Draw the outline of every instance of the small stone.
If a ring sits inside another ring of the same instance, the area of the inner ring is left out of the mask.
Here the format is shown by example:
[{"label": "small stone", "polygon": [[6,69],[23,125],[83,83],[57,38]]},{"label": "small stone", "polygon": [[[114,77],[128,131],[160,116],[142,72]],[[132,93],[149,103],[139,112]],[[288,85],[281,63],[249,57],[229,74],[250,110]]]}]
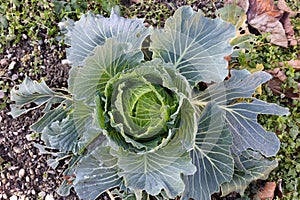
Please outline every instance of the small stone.
[{"label": "small stone", "polygon": [[4,98],[5,95],[3,91],[1,89],[0,91],[0,99]]},{"label": "small stone", "polygon": [[10,197],[9,200],[18,200],[18,197],[14,195]]},{"label": "small stone", "polygon": [[25,170],[23,169],[24,168],[20,169],[18,174],[19,176],[19,178],[23,178],[25,174]]},{"label": "small stone", "polygon": [[4,66],[8,64],[7,58],[6,60],[5,58],[0,60],[0,65]]},{"label": "small stone", "polygon": [[36,191],[35,190],[31,190],[31,194],[34,195],[36,194]]},{"label": "small stone", "polygon": [[19,133],[15,131],[14,130],[13,135],[18,136]]},{"label": "small stone", "polygon": [[30,180],[29,176],[26,176],[25,180],[27,181],[25,182],[30,182]]},{"label": "small stone", "polygon": [[43,191],[42,191],[38,193],[38,196],[41,197],[45,197],[46,195],[47,194]]},{"label": "small stone", "polygon": [[54,200],[53,196],[49,194],[47,194],[45,198],[45,200]]},{"label": "small stone", "polygon": [[12,59],[11,58],[13,54],[8,54],[7,57],[8,59]]},{"label": "small stone", "polygon": [[16,146],[14,146],[13,149],[14,152],[18,154],[22,152],[22,149]]},{"label": "small stone", "polygon": [[26,40],[28,38],[26,34],[22,34],[22,37]]},{"label": "small stone", "polygon": [[28,141],[32,141],[34,136],[34,133],[30,134],[28,134],[25,136]]},{"label": "small stone", "polygon": [[70,64],[71,62],[67,59],[64,59],[60,62],[64,65],[65,64]]},{"label": "small stone", "polygon": [[12,79],[13,81],[18,79],[18,75],[17,74],[13,74],[12,77]]},{"label": "small stone", "polygon": [[16,63],[15,61],[12,61],[9,65],[8,69],[11,70],[13,70]]},{"label": "small stone", "polygon": [[3,199],[7,199],[7,195],[4,193],[2,196]]}]

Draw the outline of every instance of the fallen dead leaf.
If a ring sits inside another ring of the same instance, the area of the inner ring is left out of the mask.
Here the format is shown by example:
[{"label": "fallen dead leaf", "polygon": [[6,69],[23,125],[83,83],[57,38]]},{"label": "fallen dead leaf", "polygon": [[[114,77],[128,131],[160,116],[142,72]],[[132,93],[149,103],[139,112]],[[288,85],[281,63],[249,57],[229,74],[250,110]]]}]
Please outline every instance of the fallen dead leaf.
[{"label": "fallen dead leaf", "polygon": [[293,88],[286,88],[284,92],[281,86],[282,84],[287,78],[284,72],[282,72],[280,68],[276,68],[272,70],[268,70],[267,72],[271,74],[274,78],[268,82],[267,86],[272,90],[273,94],[280,96],[283,96],[292,99],[299,99],[300,95],[300,83],[298,83],[298,93],[295,93]]},{"label": "fallen dead leaf", "polygon": [[295,37],[294,28],[291,22],[290,17],[294,16],[299,12],[295,12],[290,9],[284,0],[279,0],[277,6],[275,5],[274,0],[249,0],[249,9],[247,13],[248,17],[248,23],[255,28],[261,33],[270,33],[271,43],[281,46],[286,47],[289,45],[293,46],[297,45],[298,41]]},{"label": "fallen dead leaf", "polygon": [[273,199],[274,195],[274,192],[276,187],[276,183],[274,182],[266,182],[265,186],[264,186],[263,190],[260,191],[259,196],[261,200]]},{"label": "fallen dead leaf", "polygon": [[299,71],[300,69],[300,60],[290,60],[292,61],[279,62],[279,66],[285,66],[285,64],[286,64],[293,67],[296,71]]},{"label": "fallen dead leaf", "polygon": [[280,20],[282,23],[285,30],[286,35],[288,40],[289,41],[291,46],[295,46],[297,45],[297,41],[295,37],[295,33],[293,27],[293,26],[289,17],[291,16],[295,16],[296,14],[296,12],[293,12],[288,6],[284,0],[279,0],[278,3],[278,8],[283,11],[285,12]]},{"label": "fallen dead leaf", "polygon": [[281,46],[286,47],[288,46],[288,42],[283,25],[282,24],[279,20],[281,19],[284,13],[285,12],[281,10],[275,5],[273,0],[249,0],[249,9],[247,14],[248,16],[248,23],[255,28],[261,33],[271,33],[270,37],[271,39],[271,43]]}]

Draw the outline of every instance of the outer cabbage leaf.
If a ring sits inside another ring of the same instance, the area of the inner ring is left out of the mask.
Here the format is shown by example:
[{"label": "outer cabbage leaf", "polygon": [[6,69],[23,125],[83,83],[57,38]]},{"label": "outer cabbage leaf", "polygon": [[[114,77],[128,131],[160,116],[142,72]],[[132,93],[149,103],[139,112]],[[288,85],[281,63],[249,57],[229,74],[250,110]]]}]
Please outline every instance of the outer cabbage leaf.
[{"label": "outer cabbage leaf", "polygon": [[[11,101],[15,101],[15,104],[10,105],[11,109],[10,113],[14,118],[37,108],[45,104],[46,104],[46,106],[44,110],[46,111],[50,110],[52,104],[59,103],[66,99],[65,98],[62,94],[54,92],[54,91],[49,88],[46,84],[44,80],[43,80],[39,83],[35,81],[33,81],[27,76],[25,76],[25,78],[21,85],[17,86],[19,87],[14,87],[11,92]],[[33,103],[37,105],[32,107],[31,108],[25,109],[21,108],[30,103]]]},{"label": "outer cabbage leaf", "polygon": [[274,104],[267,103],[253,98],[252,102],[234,103],[241,98],[252,98],[252,95],[257,87],[271,78],[271,75],[265,72],[256,72],[252,74],[245,70],[237,71],[239,70],[232,70],[230,79],[221,83],[215,84],[207,88],[204,92],[194,95],[195,104],[204,105],[212,100],[216,102],[220,108],[221,108],[226,112],[225,121],[230,131],[233,135],[233,140],[232,153],[239,154],[243,151],[249,148],[260,151],[264,155],[268,157],[276,154],[280,145],[279,140],[275,134],[264,130],[261,125],[257,123],[257,114],[266,114],[285,115],[289,113],[287,109]]},{"label": "outer cabbage leaf", "polygon": [[149,33],[149,29],[144,26],[142,19],[126,19],[117,15],[112,11],[110,18],[105,18],[100,15],[94,15],[90,13],[83,15],[80,20],[74,23],[72,20],[68,20],[65,28],[68,30],[67,35],[67,42],[72,46],[67,49],[67,59],[71,61],[73,67],[76,66],[83,66],[85,58],[93,54],[96,46],[102,45],[106,42],[107,38],[115,37],[117,41],[126,43],[127,42],[131,44],[130,51],[136,51],[142,48],[141,47],[142,43]]},{"label": "outer cabbage leaf", "polygon": [[69,80],[69,88],[70,92],[74,95],[74,99],[79,100],[84,100],[88,102],[94,102],[94,97],[97,91],[103,92],[107,82],[114,76],[118,73],[135,67],[142,60],[143,56],[141,51],[133,53],[128,53],[131,47],[130,43],[121,43],[117,42],[114,38],[109,38],[104,45],[96,47],[94,51],[94,55],[87,58],[84,63],[84,67],[73,67],[71,70]]},{"label": "outer cabbage leaf", "polygon": [[79,135],[74,124],[74,122],[69,116],[61,121],[56,121],[51,124],[44,129],[42,133],[41,139],[46,143],[48,147],[51,147],[57,149],[62,152],[69,153],[67,152],[72,152],[77,153],[78,149],[77,142]]},{"label": "outer cabbage leaf", "polygon": [[165,191],[169,198],[173,198],[183,192],[185,186],[183,182],[180,177],[181,174],[188,175],[192,175],[196,171],[195,166],[191,162],[191,160],[186,150],[182,146],[179,141],[177,142],[172,141],[166,146],[153,152],[149,152],[144,154],[139,154],[131,152],[125,151],[120,148],[119,151],[112,151],[112,154],[118,157],[118,165],[121,170],[118,174],[124,178],[125,186],[129,188],[134,191],[145,190],[148,194],[155,195],[159,194],[163,190]]},{"label": "outer cabbage leaf", "polygon": [[232,49],[229,43],[230,38],[234,37],[235,33],[235,29],[233,25],[217,18],[213,20],[205,17],[202,13],[193,11],[191,7],[182,7],[175,11],[174,16],[168,19],[163,30],[156,30],[152,33],[151,38],[152,42],[150,48],[154,52],[153,56],[160,58],[167,63],[169,62],[173,63],[175,68],[184,76],[185,76],[192,86],[201,81],[210,83],[211,81],[216,82],[222,82],[228,73],[228,64],[224,57],[229,55],[232,53]]},{"label": "outer cabbage leaf", "polygon": [[71,101],[67,100],[68,101],[63,101],[62,104],[57,107],[57,108],[50,110],[46,113],[36,122],[32,125],[31,124],[30,129],[38,133],[42,133],[44,129],[45,128],[50,125],[54,122],[63,120],[68,114],[72,108],[71,103]]},{"label": "outer cabbage leaf", "polygon": [[240,51],[242,51],[251,47],[251,42],[255,41],[254,40],[254,36],[250,33],[246,24],[247,18],[247,16],[244,10],[240,7],[236,5],[232,4],[224,7],[218,10],[217,9],[216,15],[217,15],[222,19],[233,24],[235,26],[236,30],[236,35],[235,37],[231,39],[230,43],[234,48],[234,50],[230,57],[238,57]]},{"label": "outer cabbage leaf", "polygon": [[196,136],[196,142],[194,148],[190,153],[193,163],[196,166],[197,170],[194,175],[183,177],[185,184],[185,191],[182,198],[187,199],[192,198],[196,200],[210,199],[212,193],[219,191],[219,186],[223,183],[231,180],[233,173],[233,159],[231,155],[230,148],[232,144],[232,137],[225,125],[223,115],[224,113],[214,102],[210,102],[205,108],[199,121],[198,132]]},{"label": "outer cabbage leaf", "polygon": [[79,197],[84,200],[91,200],[95,199],[102,193],[107,190],[113,188],[118,187],[122,184],[122,179],[118,175],[117,158],[112,156],[109,151],[110,151],[110,147],[105,146],[102,144],[95,149],[80,160],[77,167],[75,171],[76,178],[73,184],[76,191]]},{"label": "outer cabbage leaf", "polygon": [[239,156],[234,156],[235,164],[236,162],[235,168],[235,172],[231,181],[223,184],[221,185],[222,195],[224,196],[234,191],[239,192],[237,193],[243,194],[245,189],[246,189],[251,182],[258,179],[265,179],[269,176],[268,175],[273,169],[277,167],[277,161],[275,160],[269,160],[263,157],[257,152],[254,152],[249,150],[244,152]]}]

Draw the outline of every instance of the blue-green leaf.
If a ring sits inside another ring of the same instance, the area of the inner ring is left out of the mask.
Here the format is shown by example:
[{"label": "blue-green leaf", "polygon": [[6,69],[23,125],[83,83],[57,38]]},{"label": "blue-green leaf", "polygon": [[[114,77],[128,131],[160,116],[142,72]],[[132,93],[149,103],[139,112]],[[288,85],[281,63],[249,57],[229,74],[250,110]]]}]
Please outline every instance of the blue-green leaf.
[{"label": "blue-green leaf", "polygon": [[[46,84],[44,80],[43,80],[39,83],[40,82],[33,81],[27,76],[25,76],[25,78],[21,85],[17,86],[19,87],[14,87],[11,92],[11,101],[15,101],[15,104],[11,104],[11,111],[10,113],[14,118],[37,108],[44,104],[46,104],[45,112],[46,111],[50,110],[51,105],[55,103],[59,103],[66,99],[65,98],[62,94],[54,92],[54,91],[49,88]],[[32,107],[27,109],[22,107],[30,103],[34,103],[36,105]]]},{"label": "blue-green leaf", "polygon": [[74,99],[79,100],[91,101],[94,102],[94,97],[97,91],[103,92],[107,82],[114,76],[118,73],[128,69],[133,68],[142,60],[143,56],[141,51],[133,53],[128,52],[131,47],[130,43],[118,43],[115,39],[111,38],[106,40],[105,44],[101,46],[97,46],[94,51],[94,55],[87,58],[84,63],[84,67],[73,67],[71,70],[69,80],[69,89],[72,93],[74,95]]},{"label": "blue-green leaf", "polygon": [[49,111],[42,116],[44,117],[42,117],[30,127],[30,129],[38,133],[42,133],[44,129],[45,128],[50,125],[54,122],[56,121],[60,121],[67,117],[67,116],[71,109],[72,108],[71,103],[70,101],[63,101],[63,103],[56,108]]},{"label": "blue-green leaf", "polygon": [[278,151],[280,147],[280,142],[278,138],[275,133],[265,131],[263,127],[257,122],[257,114],[268,114],[281,115],[288,114],[288,110],[275,104],[271,104],[266,102],[255,99],[250,103],[245,102],[226,106],[224,108],[226,111],[226,122],[232,134],[234,139],[232,149],[232,153],[239,154],[243,151],[249,148],[260,151],[264,155],[268,157],[275,156]]},{"label": "blue-green leaf", "polygon": [[77,142],[79,135],[78,131],[76,129],[73,119],[69,116],[61,121],[56,121],[51,124],[44,129],[42,133],[41,138],[47,145],[48,146],[57,149],[61,152],[66,152],[64,153],[72,152],[76,153],[78,151],[78,147]]},{"label": "blue-green leaf", "polygon": [[165,191],[169,198],[173,198],[183,192],[184,188],[184,182],[180,179],[181,174],[188,175],[192,175],[195,171],[195,166],[191,163],[191,159],[186,151],[179,142],[170,142],[168,145],[154,152],[150,152],[143,154],[138,154],[133,152],[125,151],[121,149],[111,152],[118,157],[118,165],[121,170],[118,174],[123,177],[125,182],[125,186],[130,188],[132,191],[139,190],[145,190],[148,194],[155,195],[159,194],[163,190]]},{"label": "blue-green leaf", "polygon": [[149,33],[149,29],[144,26],[142,19],[127,19],[119,16],[113,12],[109,18],[105,18],[100,15],[94,15],[90,13],[82,16],[80,20],[75,23],[71,20],[66,21],[67,25],[65,28],[68,30],[67,37],[69,40],[66,41],[72,46],[67,49],[67,59],[71,61],[72,66],[83,66],[85,58],[93,54],[96,46],[102,45],[106,42],[107,38],[115,37],[117,41],[126,43],[127,42],[131,44],[130,51],[136,51],[142,48],[141,47],[142,43]]},{"label": "blue-green leaf", "polygon": [[268,175],[273,169],[277,167],[277,161],[275,160],[269,160],[265,158],[262,156],[257,152],[249,151],[242,152],[240,156],[234,156],[235,164],[236,162],[234,175],[231,181],[223,184],[221,185],[222,195],[223,196],[224,196],[234,191],[235,191],[243,195],[244,191],[252,181],[259,179],[265,179],[269,176]]},{"label": "blue-green leaf", "polygon": [[194,165],[196,166],[197,170],[195,174],[190,176],[186,176],[183,178],[185,183],[185,191],[182,198],[185,200],[191,198],[198,200],[210,199],[211,194],[219,191],[219,186],[223,183],[231,180],[233,173],[233,159],[231,155],[230,149],[232,142],[232,137],[225,125],[223,117],[224,113],[215,103],[211,102],[205,108],[199,120],[198,132],[196,136],[196,140],[194,148],[190,153]]},{"label": "blue-green leaf", "polygon": [[110,147],[104,146],[105,145],[100,145],[93,151],[86,156],[79,162],[75,172],[76,178],[74,182],[74,187],[79,197],[84,200],[93,200],[97,198],[101,194],[107,190],[112,188],[119,187],[122,183],[122,179],[118,175],[117,158],[112,156],[109,151],[110,151]]},{"label": "blue-green leaf", "polygon": [[216,82],[222,82],[228,73],[228,64],[224,57],[230,55],[232,52],[232,48],[229,44],[229,40],[235,35],[235,29],[233,25],[217,18],[213,20],[205,17],[202,13],[193,11],[191,7],[181,7],[175,12],[174,16],[168,19],[163,30],[156,30],[152,33],[151,38],[152,42],[150,48],[154,52],[153,57],[159,57],[167,63],[169,62],[173,63],[175,68],[184,76],[185,76],[192,86],[201,81],[210,83],[211,81]]},{"label": "blue-green leaf", "polygon": [[[249,148],[260,151],[264,155],[268,157],[276,154],[279,148],[279,141],[275,134],[264,130],[262,126],[257,121],[257,114],[264,114],[285,115],[289,113],[288,109],[279,106],[275,104],[270,104],[251,97],[257,87],[271,78],[271,75],[265,72],[256,72],[251,74],[246,70],[232,70],[230,80],[215,84],[207,88],[204,92],[194,95],[194,103],[201,106],[205,106],[209,101],[215,101],[221,109],[222,109],[226,112],[225,121],[230,131],[233,135],[233,141],[232,152],[238,154]],[[235,103],[242,100],[240,98],[249,98],[253,99],[249,102]]]}]

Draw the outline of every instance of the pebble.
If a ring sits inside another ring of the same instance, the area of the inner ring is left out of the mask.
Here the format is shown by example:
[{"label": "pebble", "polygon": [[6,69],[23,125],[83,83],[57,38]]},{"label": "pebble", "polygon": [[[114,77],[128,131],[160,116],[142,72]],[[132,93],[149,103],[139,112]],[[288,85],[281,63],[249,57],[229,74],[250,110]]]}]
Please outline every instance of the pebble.
[{"label": "pebble", "polygon": [[22,34],[22,37],[26,40],[28,38],[26,34]]},{"label": "pebble", "polygon": [[16,146],[14,146],[13,149],[14,152],[18,154],[22,152],[22,149]]},{"label": "pebble", "polygon": [[11,70],[13,70],[16,63],[15,61],[12,61],[9,65],[8,69]]},{"label": "pebble", "polygon": [[20,169],[18,174],[19,176],[19,178],[23,178],[25,174],[25,170],[23,169],[24,168]]},{"label": "pebble", "polygon": [[25,180],[27,181],[25,182],[30,182],[30,180],[29,176],[26,176]]},{"label": "pebble", "polygon": [[45,200],[54,200],[53,196],[49,194],[47,194],[45,198]]},{"label": "pebble", "polygon": [[38,196],[41,197],[45,197],[46,195],[47,194],[43,191],[42,191],[38,193]]},{"label": "pebble", "polygon": [[4,193],[2,196],[3,199],[7,199],[7,195]]},{"label": "pebble", "polygon": [[9,60],[11,58],[13,54],[8,54],[7,57]]},{"label": "pebble", "polygon": [[18,200],[18,197],[14,195],[10,197],[9,200]]},{"label": "pebble", "polygon": [[67,59],[64,59],[60,62],[64,65],[65,64],[70,64],[71,62]]},{"label": "pebble", "polygon": [[18,79],[18,75],[17,74],[13,74],[12,77],[12,79],[13,81]]},{"label": "pebble", "polygon": [[8,64],[7,58],[6,60],[5,58],[0,60],[0,65],[4,66]]},{"label": "pebble", "polygon": [[0,91],[0,99],[4,98],[5,95],[3,91],[1,89]]},{"label": "pebble", "polygon": [[30,134],[28,134],[25,136],[28,141],[32,141],[33,139],[34,133]]}]

